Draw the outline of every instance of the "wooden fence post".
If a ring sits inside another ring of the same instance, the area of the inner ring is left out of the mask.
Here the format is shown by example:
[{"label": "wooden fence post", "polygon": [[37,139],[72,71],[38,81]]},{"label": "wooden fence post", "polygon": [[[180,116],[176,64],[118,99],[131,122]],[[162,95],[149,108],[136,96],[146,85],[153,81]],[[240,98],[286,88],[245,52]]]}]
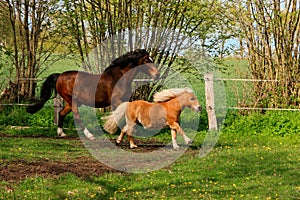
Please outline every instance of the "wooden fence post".
[{"label": "wooden fence post", "polygon": [[55,98],[54,96],[54,124],[57,125],[58,125],[59,115],[59,113],[63,106],[63,100],[60,96],[60,95],[57,94]]},{"label": "wooden fence post", "polygon": [[217,130],[218,128],[217,123],[217,119],[215,113],[215,106],[214,95],[213,78],[213,74],[205,74],[204,76],[205,82],[205,86],[206,104],[206,108],[208,115],[209,129],[210,131]]}]

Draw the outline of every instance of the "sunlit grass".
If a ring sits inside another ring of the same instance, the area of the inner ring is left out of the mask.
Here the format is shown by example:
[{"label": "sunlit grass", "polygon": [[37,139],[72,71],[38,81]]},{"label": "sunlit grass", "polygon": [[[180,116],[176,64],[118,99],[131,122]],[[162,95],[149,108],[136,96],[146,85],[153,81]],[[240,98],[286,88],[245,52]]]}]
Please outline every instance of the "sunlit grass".
[{"label": "sunlit grass", "polygon": [[[272,138],[264,136],[248,136],[230,135],[223,133],[215,147],[208,155],[203,158],[198,157],[199,150],[189,150],[179,159],[174,163],[160,170],[142,174],[109,173],[102,176],[85,179],[79,178],[72,174],[61,175],[59,179],[35,177],[31,177],[19,183],[13,184],[2,182],[0,186],[0,199],[20,198],[25,199],[131,199],[247,199],[296,199],[300,197],[300,189],[299,170],[300,154],[299,147],[300,141],[299,137],[276,137]],[[51,140],[3,138],[0,145],[6,153],[1,153],[1,162],[5,162],[15,157],[19,159],[31,160],[46,156],[52,160],[63,159],[67,156],[69,161],[76,158],[79,154],[88,156],[88,154],[78,141]],[[30,155],[35,151],[35,156]]]}]

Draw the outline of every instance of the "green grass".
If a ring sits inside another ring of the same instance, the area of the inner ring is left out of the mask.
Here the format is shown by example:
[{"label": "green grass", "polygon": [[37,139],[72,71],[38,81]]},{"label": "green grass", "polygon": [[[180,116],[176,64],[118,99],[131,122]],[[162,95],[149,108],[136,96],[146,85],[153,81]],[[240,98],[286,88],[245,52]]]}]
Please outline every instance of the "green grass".
[{"label": "green grass", "polygon": [[[107,173],[101,176],[81,178],[72,173],[62,174],[55,178],[49,177],[33,176],[16,183],[0,181],[0,199],[134,199],[260,199],[300,199],[299,165],[300,159],[300,138],[298,132],[300,125],[298,112],[282,112],[253,113],[247,116],[238,115],[235,111],[229,113],[217,144],[207,156],[200,158],[199,153],[201,145],[206,134],[205,130],[198,131],[191,148],[175,162],[162,169],[147,173],[140,174],[116,173]],[[43,138],[25,137],[1,137],[0,142],[1,149],[0,156],[0,165],[15,161],[21,161],[32,162],[46,159],[50,161],[71,163],[76,161],[79,157],[93,158],[79,140],[53,139],[53,134]],[[170,133],[166,130],[159,135],[152,138],[159,142],[170,142]],[[187,122],[186,132],[190,134]],[[30,137],[30,131],[26,132]],[[281,127],[282,131],[277,133]],[[18,134],[22,136],[22,131]]]},{"label": "green grass", "polygon": [[[229,112],[217,144],[207,156],[200,158],[199,154],[200,148],[206,133],[207,121],[203,115],[198,131],[191,131],[189,122],[195,120],[188,112],[183,114],[184,120],[188,120],[183,127],[189,135],[196,133],[192,147],[186,153],[175,162],[162,169],[143,174],[109,173],[99,176],[81,178],[72,173],[61,174],[57,177],[42,177],[37,175],[15,183],[0,181],[0,199],[260,199],[300,199],[299,165],[300,159],[299,112],[270,111],[263,114],[255,112],[249,115],[241,115],[236,112]],[[6,128],[1,131],[14,136],[14,137],[1,137],[0,142],[1,149],[0,156],[0,165],[15,161],[33,162],[46,159],[50,161],[71,163],[76,161],[79,157],[93,159],[80,140],[74,139],[69,140],[52,138],[56,135],[55,125],[52,129],[38,129],[33,127],[28,129],[8,132]],[[164,130],[160,135],[150,137],[158,142],[170,143],[170,134],[168,130]],[[40,117],[49,115],[41,112],[51,112],[46,110],[40,112]],[[69,132],[78,138],[76,130]],[[20,138],[15,136],[19,135],[28,136]],[[42,136],[42,138],[30,137],[29,136]],[[147,143],[147,138],[142,141]],[[110,137],[116,138],[116,134]]]},{"label": "green grass", "polygon": [[[57,178],[30,177],[18,183],[0,182],[0,199],[127,199],[243,199],[298,199],[300,195],[299,165],[300,157],[299,143],[300,145],[300,137],[280,137],[252,136],[244,136],[222,133],[216,147],[204,158],[198,158],[198,150],[190,150],[174,163],[163,169],[143,174],[109,173],[102,176],[83,179],[77,177],[73,174],[62,175]],[[1,163],[16,159],[33,160],[45,158],[52,160],[70,161],[76,160],[77,156],[89,156],[85,148],[80,145],[80,141],[74,140],[68,141],[60,140],[25,138],[1,138]]]},{"label": "green grass", "polygon": [[88,152],[82,145],[80,140],[69,140],[49,138],[43,137],[44,138],[27,137],[29,138],[7,137],[2,137],[0,141],[1,141],[1,162],[7,162],[18,159],[29,161],[39,160],[44,159],[49,159],[54,161],[58,160],[62,161],[71,160],[76,158],[80,156],[89,156]]}]

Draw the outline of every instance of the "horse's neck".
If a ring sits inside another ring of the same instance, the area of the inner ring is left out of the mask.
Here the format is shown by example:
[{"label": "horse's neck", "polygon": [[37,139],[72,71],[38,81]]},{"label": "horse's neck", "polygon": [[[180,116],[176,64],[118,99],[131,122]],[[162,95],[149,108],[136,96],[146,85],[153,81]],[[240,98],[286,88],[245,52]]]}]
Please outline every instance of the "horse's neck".
[{"label": "horse's neck", "polygon": [[131,67],[132,66],[128,66],[122,69],[116,69],[116,72],[111,72],[111,75],[115,77],[114,78],[118,81],[121,79],[126,82],[131,83],[136,75],[137,75],[137,71],[136,69]]},{"label": "horse's neck", "polygon": [[127,67],[122,71],[123,73],[122,77],[123,75],[124,77],[122,78],[126,80],[126,81],[131,83],[136,75],[137,75],[138,72],[135,68]]}]

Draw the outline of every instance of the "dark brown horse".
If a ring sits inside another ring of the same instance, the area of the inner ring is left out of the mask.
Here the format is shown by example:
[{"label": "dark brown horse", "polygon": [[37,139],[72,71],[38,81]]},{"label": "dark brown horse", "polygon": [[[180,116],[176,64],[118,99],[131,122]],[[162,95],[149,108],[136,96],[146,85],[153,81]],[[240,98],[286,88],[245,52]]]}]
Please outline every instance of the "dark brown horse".
[{"label": "dark brown horse", "polygon": [[[102,108],[111,105],[115,108],[124,101],[128,100],[131,93],[131,84],[135,76],[140,72],[144,73],[154,78],[157,78],[159,74],[157,69],[153,63],[147,51],[142,49],[139,49],[128,53],[114,60],[108,68],[101,74],[90,74],[85,72],[75,71],[67,71],[60,74],[55,73],[50,75],[43,84],[40,97],[40,101],[33,105],[31,105],[27,108],[27,112],[34,114],[43,107],[46,101],[50,99],[53,90],[61,96],[65,100],[65,105],[59,113],[59,119],[57,132],[60,137],[66,136],[62,131],[64,117],[72,111],[74,119],[83,131],[86,137],[90,139],[94,139],[94,135],[89,132],[82,122],[77,107],[83,104],[91,107]],[[125,78],[121,77],[126,74]]]}]

